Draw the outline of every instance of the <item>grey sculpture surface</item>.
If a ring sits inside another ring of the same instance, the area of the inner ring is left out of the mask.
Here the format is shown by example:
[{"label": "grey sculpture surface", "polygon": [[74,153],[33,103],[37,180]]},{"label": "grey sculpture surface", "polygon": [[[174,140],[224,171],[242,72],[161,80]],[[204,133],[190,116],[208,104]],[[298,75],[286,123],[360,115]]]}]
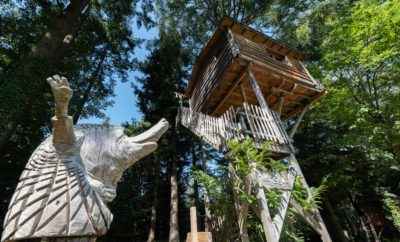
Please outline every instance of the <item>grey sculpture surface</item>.
[{"label": "grey sculpture surface", "polygon": [[55,101],[56,108],[55,116],[52,120],[53,126],[53,134],[41,143],[31,156],[21,176],[17,187],[11,201],[4,222],[4,229],[1,241],[7,242],[26,239],[39,238],[43,241],[95,241],[95,238],[105,233],[109,227],[112,220],[112,215],[106,204],[114,199],[116,195],[116,186],[125,170],[139,160],[154,151],[157,147],[157,142],[161,136],[168,128],[168,122],[163,119],[149,130],[135,137],[125,136],[123,127],[106,125],[82,125],[73,127],[71,117],[67,115],[69,102],[72,95],[67,79],[56,75],[47,80],[51,86]]}]

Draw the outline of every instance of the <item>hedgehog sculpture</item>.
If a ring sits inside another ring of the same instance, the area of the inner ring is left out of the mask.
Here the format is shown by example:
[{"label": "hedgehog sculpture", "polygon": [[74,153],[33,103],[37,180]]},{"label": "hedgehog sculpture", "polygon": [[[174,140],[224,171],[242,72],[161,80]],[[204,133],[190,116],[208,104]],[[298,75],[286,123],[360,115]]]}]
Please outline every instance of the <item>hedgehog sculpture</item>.
[{"label": "hedgehog sculpture", "polygon": [[67,114],[68,106],[72,93],[66,78],[56,75],[47,79],[51,87],[55,100],[55,115],[52,120],[53,132],[33,153],[20,177],[18,185],[11,200],[4,222],[4,228],[1,241],[6,242],[31,239],[36,239],[40,241],[95,241],[97,237],[106,233],[112,220],[112,215],[106,204],[114,199],[116,195],[116,186],[125,170],[139,160],[154,151],[157,147],[157,141],[168,128],[168,122],[163,119],[149,130],[135,137],[126,136],[122,127],[105,125],[85,125],[73,127],[71,117]]}]

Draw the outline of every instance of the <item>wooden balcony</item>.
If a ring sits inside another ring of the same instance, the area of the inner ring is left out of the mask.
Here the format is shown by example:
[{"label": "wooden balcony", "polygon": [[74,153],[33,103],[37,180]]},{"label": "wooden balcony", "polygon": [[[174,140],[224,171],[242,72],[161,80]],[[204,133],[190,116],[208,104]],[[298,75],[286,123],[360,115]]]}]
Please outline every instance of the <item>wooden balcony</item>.
[{"label": "wooden balcony", "polygon": [[180,110],[180,119],[183,126],[184,126],[203,139],[217,150],[226,150],[227,142],[233,139],[242,140],[248,137],[253,139],[258,146],[268,141],[271,143],[271,147],[272,156],[281,158],[290,154],[291,139],[288,136],[284,126],[276,112],[263,110],[258,106],[244,103],[243,106],[235,108],[232,107],[219,117],[215,117],[193,111],[189,108],[182,107]]}]

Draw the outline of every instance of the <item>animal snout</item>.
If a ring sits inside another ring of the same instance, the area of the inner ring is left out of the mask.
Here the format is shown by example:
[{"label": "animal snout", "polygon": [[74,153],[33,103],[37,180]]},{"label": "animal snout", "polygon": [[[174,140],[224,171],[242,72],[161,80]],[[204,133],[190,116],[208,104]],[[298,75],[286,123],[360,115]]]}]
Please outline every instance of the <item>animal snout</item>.
[{"label": "animal snout", "polygon": [[129,139],[133,142],[139,143],[152,142],[157,142],[160,138],[167,130],[169,128],[169,124],[167,120],[163,118],[159,121],[159,122],[149,129],[141,134],[131,138]]}]

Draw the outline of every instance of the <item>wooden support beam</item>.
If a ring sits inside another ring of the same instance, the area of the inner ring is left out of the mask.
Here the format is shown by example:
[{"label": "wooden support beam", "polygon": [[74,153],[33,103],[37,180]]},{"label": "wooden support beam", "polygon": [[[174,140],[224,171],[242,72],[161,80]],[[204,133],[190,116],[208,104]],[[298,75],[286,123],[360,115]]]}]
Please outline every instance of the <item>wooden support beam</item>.
[{"label": "wooden support beam", "polygon": [[[284,143],[284,139],[281,135],[281,132],[279,131],[278,122],[281,122],[279,118],[279,116],[277,120],[273,115],[272,110],[270,109],[266,100],[259,85],[258,84],[256,79],[251,70],[252,65],[250,63],[248,71],[251,86],[253,90],[257,100],[261,108],[264,112],[265,116],[264,118],[268,121],[268,125],[269,125],[275,139],[281,143]],[[275,121],[270,121],[273,120]]]},{"label": "wooden support beam", "polygon": [[291,130],[289,136],[292,139],[293,138],[297,130],[299,125],[301,122],[303,118],[305,113],[308,111],[309,107],[310,106],[306,106],[302,111],[295,124]]},{"label": "wooden support beam", "polygon": [[256,63],[255,67],[264,71],[266,67],[270,70],[275,72],[288,78],[287,80],[291,82],[295,82],[299,85],[316,92],[321,92],[321,89],[315,88],[315,86],[312,80],[307,80],[306,78],[306,74],[290,73],[277,67],[275,67],[266,63],[254,59],[245,55],[240,54],[240,57],[248,61]]},{"label": "wooden support beam", "polygon": [[243,99],[243,103],[247,103],[248,102],[245,90],[244,89],[242,81],[239,85],[240,85],[240,89],[242,98]]},{"label": "wooden support beam", "polygon": [[314,212],[305,211],[296,201],[292,200],[291,200],[290,204],[296,213],[300,216],[320,235],[321,239],[322,242],[332,242],[332,240],[326,227],[318,210],[312,211]]},{"label": "wooden support beam", "polygon": [[198,242],[197,225],[197,220],[196,207],[191,207],[190,210],[190,216],[191,234],[191,242]]},{"label": "wooden support beam", "polygon": [[[293,201],[291,201],[291,204],[294,208],[297,213],[302,216],[305,220],[314,230],[320,234],[322,242],[332,242],[332,240],[322,218],[322,217],[318,209],[315,209],[310,212],[306,212],[302,207]],[[300,176],[302,184],[306,189],[309,197],[310,195],[311,197],[311,192],[309,186],[299,165],[296,158],[295,158],[294,154],[290,154],[290,163],[294,169],[296,173],[297,176]]]},{"label": "wooden support beam", "polygon": [[241,72],[239,76],[233,83],[229,89],[227,93],[217,105],[215,109],[213,110],[212,114],[215,114],[222,106],[225,102],[232,94],[236,88],[240,83],[245,76],[245,75],[247,68],[246,66]]},{"label": "wooden support beam", "polygon": [[263,188],[258,184],[255,187],[256,195],[255,193],[258,204],[258,211],[263,228],[265,237],[267,242],[277,242],[279,241],[279,237],[275,232],[275,230],[273,226],[273,221],[272,221],[267,202],[265,193]]},{"label": "wooden support beam", "polygon": [[281,116],[284,103],[285,99],[284,100],[284,96],[281,96],[279,99],[279,101],[277,109],[279,116]]},{"label": "wooden support beam", "polygon": [[[239,228],[239,234],[241,241],[242,242],[250,242],[247,229],[247,221],[249,204],[245,202],[242,202],[239,197],[239,194],[236,188],[234,187],[233,191],[234,203],[237,217],[237,221]],[[230,163],[228,168],[229,172],[229,174],[232,184],[234,184],[239,179],[240,179],[235,172],[235,171],[231,163]],[[249,195],[251,191],[251,182],[249,177],[246,177],[245,186],[245,190]]]},{"label": "wooden support beam", "polygon": [[252,64],[251,63],[247,71],[250,80],[250,84],[254,92],[258,102],[262,109],[268,109],[268,106],[266,100],[258,83],[254,75],[251,70],[251,68]]}]

